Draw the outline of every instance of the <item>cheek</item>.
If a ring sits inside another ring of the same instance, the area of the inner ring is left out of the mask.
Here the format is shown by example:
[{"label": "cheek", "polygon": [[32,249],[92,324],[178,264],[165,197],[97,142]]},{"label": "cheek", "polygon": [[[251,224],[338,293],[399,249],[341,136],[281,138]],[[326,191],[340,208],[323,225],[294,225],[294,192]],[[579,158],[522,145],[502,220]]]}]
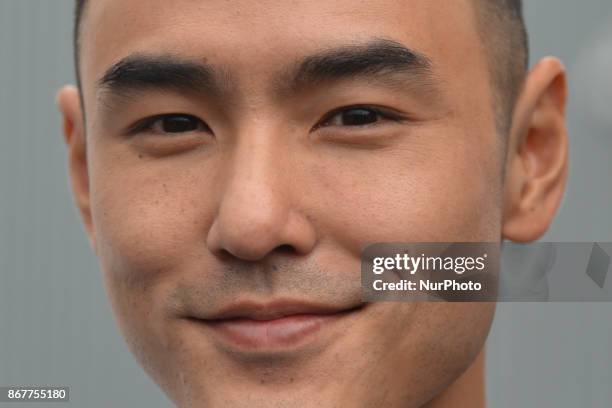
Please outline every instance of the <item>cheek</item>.
[{"label": "cheek", "polygon": [[[205,245],[207,225],[211,211],[202,192],[208,181],[204,177],[194,178],[195,173],[203,174],[200,168],[190,170],[180,163],[140,163],[137,156],[134,163],[127,160],[114,160],[112,169],[92,162],[91,181],[92,215],[96,237],[97,252],[104,275],[105,283],[114,313],[122,330],[135,355],[146,355],[138,350],[148,347],[161,347],[169,342],[166,324],[175,312],[175,305],[169,300],[173,284],[188,272],[190,263],[206,271]],[[163,349],[153,355],[166,355]],[[101,165],[111,161],[100,160]]]},{"label": "cheek", "polygon": [[495,307],[495,303],[445,303],[440,302],[425,304],[421,308],[419,317],[415,320],[414,331],[419,333],[417,340],[410,348],[419,364],[417,371],[422,379],[427,382],[429,387],[437,391],[444,389],[464,372],[473,362],[485,343],[493,318]]},{"label": "cheek", "polygon": [[[208,212],[206,200],[196,196],[203,190],[195,186],[195,182],[188,172],[143,165],[137,168],[126,165],[118,166],[114,171],[93,172],[91,188],[92,194],[92,214],[98,249],[103,262],[107,262],[111,273],[120,274],[138,273],[144,275],[151,275],[179,267],[181,263],[197,244],[205,243],[205,226]],[[207,182],[200,179],[199,183]]]},{"label": "cheek", "polygon": [[[482,348],[491,325],[495,307],[494,303],[403,303],[390,307],[382,314],[386,316],[381,319],[381,332],[386,340],[384,361],[380,365],[380,378],[389,388],[401,392],[411,393],[397,398],[406,401],[412,397],[419,397],[416,406],[420,406],[457,379],[472,363]],[[385,304],[380,304],[381,308],[385,308]]]},{"label": "cheek", "polygon": [[405,241],[422,242],[499,241],[501,211],[499,203],[501,176],[501,166],[492,152],[484,152],[481,147],[457,142],[423,144],[390,152],[378,152],[353,158],[344,158],[319,169],[319,185],[322,211],[334,211],[334,217],[328,217],[329,227],[357,245],[366,242],[380,242]]},{"label": "cheek", "polygon": [[[117,322],[130,349],[145,369],[160,383],[165,379],[155,375],[161,372],[170,372],[174,364],[166,358],[176,352],[171,333],[167,326],[172,322],[173,305],[169,301],[173,282],[179,279],[186,263],[195,261],[204,268],[204,261],[199,262],[206,237],[205,233],[209,210],[201,196],[202,188],[195,188],[193,172],[184,171],[139,163],[133,164],[126,160],[115,160],[112,171],[100,161],[100,165],[93,160],[90,180],[92,213],[98,255],[104,274],[105,284]],[[200,176],[198,182],[205,183]]]}]

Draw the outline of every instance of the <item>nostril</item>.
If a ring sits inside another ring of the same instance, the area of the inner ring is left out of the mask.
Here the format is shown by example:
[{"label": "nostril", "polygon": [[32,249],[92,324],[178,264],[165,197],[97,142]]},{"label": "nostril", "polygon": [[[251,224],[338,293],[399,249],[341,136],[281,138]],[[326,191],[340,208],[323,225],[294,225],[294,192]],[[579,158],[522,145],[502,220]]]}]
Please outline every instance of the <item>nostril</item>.
[{"label": "nostril", "polygon": [[292,254],[296,253],[296,249],[291,245],[288,244],[285,244],[278,246],[276,249],[277,252],[285,254]]},{"label": "nostril", "polygon": [[217,256],[222,260],[229,260],[235,258],[235,256],[228,250],[224,248],[222,248],[218,251]]}]

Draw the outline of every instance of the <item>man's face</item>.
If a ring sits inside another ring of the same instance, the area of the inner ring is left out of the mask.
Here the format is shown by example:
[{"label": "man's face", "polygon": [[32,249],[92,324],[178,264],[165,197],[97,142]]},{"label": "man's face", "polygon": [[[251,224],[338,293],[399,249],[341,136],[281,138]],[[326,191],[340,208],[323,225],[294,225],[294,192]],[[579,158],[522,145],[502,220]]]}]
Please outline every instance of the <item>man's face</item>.
[{"label": "man's face", "polygon": [[150,374],[179,405],[217,407],[414,407],[426,402],[456,379],[471,363],[482,347],[494,312],[492,304],[398,303],[361,304],[360,250],[371,242],[500,241],[503,137],[497,134],[485,51],[481,47],[471,1],[433,2],[424,0],[304,1],[91,0],[82,31],[81,70],[87,127],[87,150],[92,234],[116,317],[132,351]]}]

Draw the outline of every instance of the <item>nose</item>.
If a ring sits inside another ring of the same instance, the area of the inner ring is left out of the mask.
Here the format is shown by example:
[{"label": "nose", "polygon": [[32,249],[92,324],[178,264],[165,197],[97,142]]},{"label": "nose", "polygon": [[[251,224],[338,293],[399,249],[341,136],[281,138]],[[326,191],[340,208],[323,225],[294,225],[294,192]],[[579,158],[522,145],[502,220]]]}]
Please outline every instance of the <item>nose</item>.
[{"label": "nose", "polygon": [[247,261],[255,261],[263,259],[274,251],[290,251],[296,254],[308,254],[316,243],[316,234],[311,222],[298,203],[303,194],[299,189],[299,177],[287,170],[292,163],[285,154],[269,144],[259,141],[237,146],[231,158],[224,168],[224,175],[226,180],[216,214],[207,236],[207,246],[214,253],[225,253]]}]

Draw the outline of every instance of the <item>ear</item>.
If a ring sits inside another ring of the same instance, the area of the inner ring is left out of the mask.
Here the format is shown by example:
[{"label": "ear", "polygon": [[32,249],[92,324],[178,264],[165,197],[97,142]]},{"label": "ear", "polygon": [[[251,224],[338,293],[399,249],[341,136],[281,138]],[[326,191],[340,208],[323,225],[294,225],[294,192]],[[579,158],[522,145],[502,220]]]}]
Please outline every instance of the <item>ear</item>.
[{"label": "ear", "polygon": [[542,60],[529,73],[516,105],[507,153],[502,234],[503,238],[519,242],[526,242],[536,240],[544,234],[550,225],[563,197],[568,173],[568,139],[565,121],[565,111],[567,96],[567,87],[565,69],[558,59],[548,57]]},{"label": "ear", "polygon": [[60,89],[57,94],[56,101],[63,118],[63,133],[68,152],[68,162],[69,172],[74,199],[82,217],[92,248],[95,250],[95,238],[92,226],[92,220],[90,203],[89,182],[89,176],[87,162],[87,151],[86,146],[84,117],[82,112],[79,93],[76,87],[68,85]]}]

